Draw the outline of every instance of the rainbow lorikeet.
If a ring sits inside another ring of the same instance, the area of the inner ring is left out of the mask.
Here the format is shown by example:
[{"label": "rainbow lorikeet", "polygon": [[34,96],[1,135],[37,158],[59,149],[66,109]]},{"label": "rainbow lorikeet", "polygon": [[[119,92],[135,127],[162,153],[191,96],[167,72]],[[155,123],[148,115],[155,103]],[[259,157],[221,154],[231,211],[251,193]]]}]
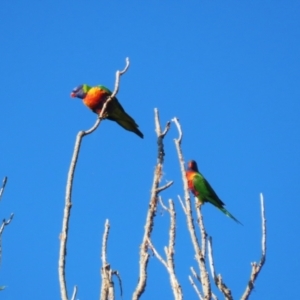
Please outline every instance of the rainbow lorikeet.
[{"label": "rainbow lorikeet", "polygon": [[201,205],[206,202],[208,202],[212,204],[220,210],[229,217],[241,224],[237,219],[224,208],[224,204],[210,185],[203,175],[199,172],[197,164],[194,160],[188,161],[188,168],[186,171],[186,175],[189,189],[200,202],[199,205]]},{"label": "rainbow lorikeet", "polygon": [[[95,113],[99,115],[100,114],[104,104],[107,99],[112,93],[109,89],[101,85],[93,87],[89,86],[86,84],[82,84],[72,90],[71,97],[75,98],[76,97],[82,99],[84,104],[88,107]],[[143,134],[138,128],[138,126],[132,117],[127,114],[115,96],[108,104],[106,110],[105,118],[116,122],[125,129],[133,132],[139,136],[139,137],[143,138]]]}]

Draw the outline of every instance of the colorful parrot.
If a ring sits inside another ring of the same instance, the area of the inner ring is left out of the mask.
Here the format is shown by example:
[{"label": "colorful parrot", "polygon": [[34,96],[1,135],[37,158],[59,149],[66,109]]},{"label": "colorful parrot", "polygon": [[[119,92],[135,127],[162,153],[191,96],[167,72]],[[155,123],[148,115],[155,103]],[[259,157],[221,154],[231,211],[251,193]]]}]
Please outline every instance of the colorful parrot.
[{"label": "colorful parrot", "polygon": [[197,164],[194,160],[188,161],[188,168],[186,172],[186,177],[188,182],[188,186],[190,190],[194,195],[200,202],[199,205],[201,205],[207,201],[215,206],[225,214],[237,222],[241,224],[237,219],[224,208],[224,204],[217,195],[206,179],[204,177],[198,170]]},{"label": "colorful parrot", "polygon": [[[106,100],[112,93],[109,89],[101,85],[93,87],[89,86],[86,84],[82,84],[72,90],[71,97],[75,98],[76,97],[82,99],[84,104],[88,107],[95,113],[99,115],[101,111]],[[138,125],[135,123],[134,119],[129,116],[118,101],[115,96],[108,104],[106,110],[105,118],[116,122],[125,129],[133,132],[142,138],[143,138],[143,133],[138,129]]]}]

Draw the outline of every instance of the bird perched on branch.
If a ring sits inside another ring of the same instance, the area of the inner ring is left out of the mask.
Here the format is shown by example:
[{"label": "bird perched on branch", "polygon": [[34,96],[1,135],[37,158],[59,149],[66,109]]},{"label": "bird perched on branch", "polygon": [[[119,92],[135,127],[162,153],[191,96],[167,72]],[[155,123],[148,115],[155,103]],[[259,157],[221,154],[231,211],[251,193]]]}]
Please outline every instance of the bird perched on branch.
[{"label": "bird perched on branch", "polygon": [[[89,86],[86,84],[82,84],[72,90],[71,97],[75,98],[76,97],[82,99],[84,104],[88,107],[95,113],[99,115],[101,112],[104,104],[108,98],[112,93],[109,89],[104,86],[100,85],[93,87]],[[103,117],[109,120],[115,121],[126,130],[131,131],[138,135],[139,137],[143,138],[143,134],[138,128],[138,126],[132,117],[127,114],[115,96],[107,105],[106,112]]]},{"label": "bird perched on branch", "polygon": [[190,190],[193,194],[199,201],[199,206],[207,202],[211,203],[229,217],[241,224],[237,219],[224,208],[224,204],[210,185],[203,175],[199,172],[197,164],[194,160],[188,161],[188,167],[186,171],[186,177],[188,182],[188,186]]}]

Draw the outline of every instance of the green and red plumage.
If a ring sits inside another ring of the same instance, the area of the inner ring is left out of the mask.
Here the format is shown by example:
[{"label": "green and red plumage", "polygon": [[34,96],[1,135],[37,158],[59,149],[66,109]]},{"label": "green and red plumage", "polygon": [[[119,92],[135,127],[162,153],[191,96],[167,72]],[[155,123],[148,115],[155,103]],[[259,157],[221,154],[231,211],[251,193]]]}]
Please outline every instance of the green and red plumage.
[{"label": "green and red plumage", "polygon": [[194,160],[188,161],[188,167],[186,171],[186,177],[188,182],[188,186],[190,190],[193,194],[199,201],[199,206],[206,202],[208,202],[212,204],[224,213],[224,214],[241,224],[231,213],[224,208],[225,205],[218,196],[209,183],[199,171],[197,164]]},{"label": "green and red plumage", "polygon": [[[99,115],[101,112],[104,104],[108,98],[112,93],[109,89],[104,86],[100,85],[93,87],[87,85],[87,84],[83,84],[75,88],[74,88],[71,94],[71,97],[76,97],[82,99],[84,104],[88,107],[95,113]],[[142,138],[143,138],[143,134],[138,128],[138,126],[132,117],[127,114],[115,96],[108,104],[106,110],[105,118],[116,122],[125,129],[133,132]]]}]

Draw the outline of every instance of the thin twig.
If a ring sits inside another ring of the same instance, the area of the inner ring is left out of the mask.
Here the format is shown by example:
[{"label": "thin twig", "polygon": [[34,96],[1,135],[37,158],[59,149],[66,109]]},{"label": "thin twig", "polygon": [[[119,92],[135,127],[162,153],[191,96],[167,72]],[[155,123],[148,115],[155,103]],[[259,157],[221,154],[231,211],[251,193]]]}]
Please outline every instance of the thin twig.
[{"label": "thin twig", "polygon": [[[1,264],[2,254],[2,234],[4,230],[5,226],[9,225],[13,218],[14,214],[12,212],[8,220],[7,221],[4,219],[0,228],[0,262]],[[3,178],[2,185],[2,186],[0,190],[0,200],[1,200],[3,193],[7,183],[8,178],[6,176]],[[1,286],[0,289],[1,291]]]},{"label": "thin twig", "polygon": [[126,68],[122,71],[117,71],[116,74],[115,90],[105,103],[101,112],[94,125],[88,130],[84,131],[80,131],[77,135],[73,154],[68,174],[67,180],[65,202],[64,212],[62,226],[62,230],[60,236],[60,246],[58,268],[61,297],[62,300],[68,300],[68,296],[65,275],[65,271],[67,248],[67,244],[69,224],[70,214],[71,209],[72,205],[72,194],[73,180],[76,167],[82,139],[85,136],[92,133],[99,125],[106,110],[107,104],[114,98],[118,91],[119,87],[120,76],[124,74],[127,70],[129,66],[129,60],[127,57],[126,62]]},{"label": "thin twig", "polygon": [[169,208],[167,207],[166,206],[163,202],[162,198],[160,195],[158,198],[161,205],[164,210],[169,211]]},{"label": "thin twig", "polygon": [[169,181],[168,183],[163,186],[157,188],[156,192],[158,193],[166,189],[172,185],[173,183],[173,181]]},{"label": "thin twig", "polygon": [[1,236],[4,230],[5,226],[9,225],[12,220],[14,216],[14,212],[13,214],[12,212],[8,220],[6,220],[4,219],[0,228],[0,236]]},{"label": "thin twig", "polygon": [[71,300],[75,300],[76,299],[77,291],[77,287],[75,284],[73,291],[72,297]]},{"label": "thin twig", "polygon": [[212,297],[214,300],[218,300],[217,296],[212,292]]},{"label": "thin twig", "polygon": [[249,297],[254,287],[254,285],[258,275],[260,272],[266,260],[266,222],[265,211],[263,194],[261,192],[260,196],[261,206],[262,230],[262,254],[259,263],[254,262],[250,265],[252,265],[252,269],[249,282],[248,283],[245,291],[242,297],[241,296],[241,300],[247,300]]},{"label": "thin twig", "polygon": [[175,124],[178,130],[179,135],[178,139],[174,139],[176,147],[179,160],[180,167],[182,175],[183,184],[185,197],[185,206],[186,210],[185,212],[187,219],[188,230],[189,230],[191,237],[192,243],[194,247],[195,255],[200,270],[202,286],[203,288],[204,300],[211,300],[211,286],[207,270],[205,264],[205,257],[203,256],[201,248],[196,234],[193,217],[192,213],[191,202],[188,190],[188,185],[185,173],[183,154],[181,149],[182,133],[181,127],[179,122],[177,118],[173,118],[172,120]]},{"label": "thin twig", "polygon": [[212,242],[212,237],[209,237],[208,240],[208,255],[209,263],[211,274],[213,278],[214,282],[216,280],[215,278],[217,277],[215,272],[214,263],[213,255]]},{"label": "thin twig", "polygon": [[178,200],[179,198],[180,203],[185,214],[186,214],[186,208],[179,194],[178,196]]},{"label": "thin twig", "polygon": [[2,234],[4,230],[5,226],[9,225],[12,220],[14,216],[14,215],[12,212],[8,220],[6,220],[4,219],[0,228],[0,262],[1,264],[2,254]]},{"label": "thin twig", "polygon": [[194,289],[200,300],[203,300],[203,296],[202,298],[201,293],[199,290],[192,277],[189,275],[188,277],[192,286]]},{"label": "thin twig", "polygon": [[212,241],[212,237],[209,237],[208,242],[208,253],[209,263],[211,271],[212,276],[216,285],[218,288],[223,294],[226,300],[233,300],[232,293],[231,295],[231,290],[227,287],[222,278],[221,274],[217,275],[216,274],[214,266],[213,252]]},{"label": "thin twig", "polygon": [[112,271],[112,275],[115,275],[118,279],[120,290],[120,295],[122,299],[123,291],[122,286],[122,282],[121,277],[118,271]]},{"label": "thin twig", "polygon": [[196,272],[194,268],[192,267],[190,267],[191,272],[193,276],[197,279],[200,284],[201,284],[201,279],[197,273]]},{"label": "thin twig", "polygon": [[164,149],[163,140],[168,131],[170,127],[169,121],[166,126],[166,127],[162,133],[159,118],[159,114],[157,109],[154,110],[155,118],[155,128],[157,136],[158,150],[158,155],[157,162],[154,173],[154,177],[151,192],[149,207],[147,214],[144,235],[140,249],[139,276],[137,285],[133,293],[132,300],[138,300],[144,292],[146,287],[147,275],[147,268],[149,260],[148,246],[148,242],[150,239],[154,224],[154,219],[157,207],[158,194],[163,190],[158,187],[162,177],[162,171],[164,159]]},{"label": "thin twig", "polygon": [[167,133],[169,131],[171,124],[171,123],[172,122],[168,121],[163,132],[162,132],[160,136],[163,138]]},{"label": "thin twig", "polygon": [[130,62],[128,56],[126,59],[126,64],[125,68],[121,71],[118,70],[116,73],[115,87],[113,92],[108,98],[104,104],[100,114],[99,115],[99,119],[101,120],[106,111],[106,108],[108,104],[117,94],[119,90],[120,82],[120,78],[128,69],[130,65]]},{"label": "thin twig", "polygon": [[170,282],[173,293],[176,300],[182,300],[183,298],[182,290],[175,273],[175,266],[174,257],[175,247],[176,225],[176,215],[173,201],[170,198],[169,203],[169,208],[165,208],[170,214],[170,222],[169,239],[169,243],[168,247],[164,247],[165,252],[166,256],[166,260],[164,260],[154,247],[150,239],[148,240],[148,244],[151,249],[156,257],[165,267],[170,277]]},{"label": "thin twig", "polygon": [[152,251],[155,257],[167,268],[168,268],[168,266],[166,262],[157,251],[153,245],[150,239],[148,241],[148,245],[149,247]]},{"label": "thin twig", "polygon": [[7,176],[5,176],[2,182],[2,186],[0,190],[0,201],[2,197],[2,195],[3,193],[7,182],[7,178],[8,180]]}]

